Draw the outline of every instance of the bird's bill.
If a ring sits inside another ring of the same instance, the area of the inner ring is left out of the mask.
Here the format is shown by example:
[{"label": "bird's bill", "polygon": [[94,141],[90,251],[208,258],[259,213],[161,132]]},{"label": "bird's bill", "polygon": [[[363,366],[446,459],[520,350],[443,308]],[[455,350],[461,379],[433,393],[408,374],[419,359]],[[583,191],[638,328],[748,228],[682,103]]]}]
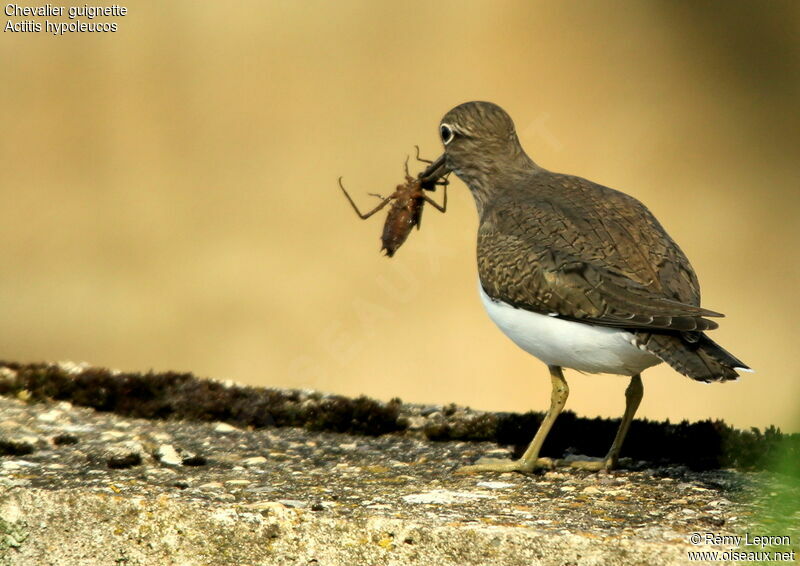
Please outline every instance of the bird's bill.
[{"label": "bird's bill", "polygon": [[435,190],[435,185],[434,183],[450,172],[446,164],[445,154],[443,154],[434,161],[421,173],[419,177],[422,187],[427,190]]}]

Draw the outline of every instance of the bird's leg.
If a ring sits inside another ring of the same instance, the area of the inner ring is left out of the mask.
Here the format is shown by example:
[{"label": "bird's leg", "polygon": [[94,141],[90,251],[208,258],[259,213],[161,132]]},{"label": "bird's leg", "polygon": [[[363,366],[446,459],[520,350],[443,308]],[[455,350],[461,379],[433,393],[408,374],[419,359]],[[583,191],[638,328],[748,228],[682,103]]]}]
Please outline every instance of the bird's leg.
[{"label": "bird's leg", "polygon": [[609,451],[603,460],[595,461],[571,461],[569,466],[591,471],[608,470],[615,468],[620,454],[621,448],[636,412],[643,396],[643,385],[640,374],[633,376],[625,392],[626,402],[626,407],[614,440]]},{"label": "bird's leg", "polygon": [[555,463],[551,458],[539,458],[539,453],[544,442],[556,419],[565,406],[569,393],[569,389],[560,367],[556,366],[549,366],[552,385],[551,402],[549,410],[542,421],[534,438],[521,458],[516,460],[481,458],[476,464],[459,468],[458,472],[465,473],[488,471],[508,472],[513,471],[528,472],[538,467],[553,468]]}]

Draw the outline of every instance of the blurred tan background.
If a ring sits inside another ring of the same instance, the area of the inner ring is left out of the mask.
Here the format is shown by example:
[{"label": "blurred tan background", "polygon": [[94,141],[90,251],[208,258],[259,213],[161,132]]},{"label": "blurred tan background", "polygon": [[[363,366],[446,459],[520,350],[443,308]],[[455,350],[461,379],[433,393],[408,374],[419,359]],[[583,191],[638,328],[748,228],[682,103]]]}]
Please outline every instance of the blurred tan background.
[{"label": "blurred tan background", "polygon": [[[402,179],[402,162],[417,143],[431,159],[440,153],[437,122],[450,107],[473,98],[498,102],[514,117],[523,144],[540,166],[573,173],[631,193],[649,206],[690,257],[703,285],[704,306],[728,314],[712,337],[758,370],[737,383],[702,385],[661,366],[645,373],[645,396],[639,416],[661,419],[723,418],[738,427],[777,425],[786,431],[800,431],[800,370],[794,360],[798,350],[800,79],[800,3],[794,2],[423,2],[148,2],[136,0],[114,34],[3,33],[0,37],[2,135],[0,139],[0,360],[75,360],[127,370],[180,370],[247,383],[438,403],[455,402],[492,410],[545,410],[550,395],[547,369],[504,338],[483,312],[476,290],[474,202],[461,182],[453,181],[447,215],[427,208],[422,227],[391,260],[378,254],[383,213],[366,222],[358,220],[335,184],[340,174],[363,209],[375,202],[366,192],[389,193]],[[626,378],[570,373],[570,408],[582,415],[620,416]]]}]

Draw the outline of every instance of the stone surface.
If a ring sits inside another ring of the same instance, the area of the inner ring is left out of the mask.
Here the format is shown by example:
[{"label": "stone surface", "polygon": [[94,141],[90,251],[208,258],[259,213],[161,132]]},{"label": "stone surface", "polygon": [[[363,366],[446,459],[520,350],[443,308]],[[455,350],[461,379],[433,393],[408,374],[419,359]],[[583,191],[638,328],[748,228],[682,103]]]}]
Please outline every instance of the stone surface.
[{"label": "stone surface", "polygon": [[[0,565],[166,564],[341,565],[381,564],[652,565],[687,564],[687,551],[729,549],[725,544],[693,546],[688,537],[694,532],[742,535],[759,516],[757,498],[770,476],[722,470],[698,472],[676,467],[595,474],[566,469],[531,475],[503,474],[456,475],[454,469],[486,453],[504,451],[491,443],[437,442],[396,434],[373,437],[309,431],[298,428],[244,430],[205,423],[135,419],[54,402],[33,404],[0,396],[0,435],[20,446],[0,458]],[[177,463],[185,453],[204,462],[188,465]],[[123,466],[112,465],[113,457],[128,459]]]},{"label": "stone surface", "polygon": [[[165,564],[188,565],[479,565],[663,565],[713,562],[690,558],[688,552],[720,552],[713,564],[732,563],[725,551],[752,552],[766,549],[724,537],[785,536],[790,540],[770,541],[768,551],[798,552],[800,501],[796,456],[799,436],[781,435],[780,431],[736,431],[721,423],[637,423],[622,470],[595,474],[564,468],[533,474],[455,475],[454,470],[484,455],[507,457],[525,445],[538,416],[487,413],[456,406],[424,406],[299,391],[268,390],[197,378],[188,374],[127,374],[81,364],[0,364],[0,453],[0,565]],[[606,449],[616,423],[563,415],[546,447],[558,458],[577,453],[602,454]],[[783,449],[788,456],[780,474],[764,472],[765,464]],[[692,533],[702,533],[701,544],[692,544]],[[719,469],[727,462],[742,469]]]},{"label": "stone surface", "polygon": [[[130,417],[214,422],[218,432],[290,426],[314,430],[376,436],[389,433],[440,441],[490,441],[514,447],[520,454],[529,443],[544,413],[491,413],[453,405],[428,406],[404,403],[398,399],[383,402],[365,397],[352,398],[308,390],[287,390],[242,386],[232,382],[199,378],[189,373],[163,372],[125,372],[69,362],[23,364],[0,360],[0,394],[29,401],[56,400]],[[752,470],[774,469],[777,454],[789,464],[800,461],[800,433],[784,434],[772,426],[764,430],[737,430],[720,421],[679,422],[658,422],[636,419],[632,424],[624,448],[627,468],[684,465],[694,470],[732,468]],[[559,416],[558,425],[549,433],[541,455],[559,459],[585,455],[600,457],[605,455],[618,427],[619,419],[582,418],[566,410]],[[20,445],[0,440],[0,453],[19,451]],[[182,459],[201,465],[202,459],[185,452]],[[50,412],[40,417],[45,421],[58,419],[59,414]]]}]

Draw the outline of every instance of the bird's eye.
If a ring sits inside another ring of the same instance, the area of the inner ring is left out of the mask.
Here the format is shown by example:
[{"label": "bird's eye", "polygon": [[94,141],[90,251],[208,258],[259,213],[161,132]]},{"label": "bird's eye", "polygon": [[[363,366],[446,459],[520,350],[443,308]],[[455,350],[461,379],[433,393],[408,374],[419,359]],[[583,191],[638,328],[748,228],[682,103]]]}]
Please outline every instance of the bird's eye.
[{"label": "bird's eye", "polygon": [[454,135],[452,128],[446,124],[442,124],[440,127],[440,133],[442,141],[446,146],[453,139]]}]

